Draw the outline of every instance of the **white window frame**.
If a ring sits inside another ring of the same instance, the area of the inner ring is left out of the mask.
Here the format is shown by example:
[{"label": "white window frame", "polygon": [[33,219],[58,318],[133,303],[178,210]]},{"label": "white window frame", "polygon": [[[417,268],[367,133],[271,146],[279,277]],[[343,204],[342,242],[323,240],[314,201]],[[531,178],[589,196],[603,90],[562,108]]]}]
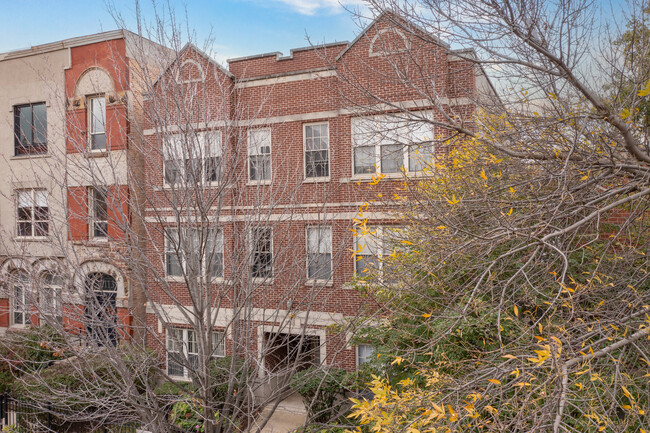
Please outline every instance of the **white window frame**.
[{"label": "white window frame", "polygon": [[[31,324],[31,313],[30,294],[31,288],[29,276],[24,270],[17,270],[11,274],[11,291],[10,320],[11,325],[19,327],[27,326]],[[17,314],[21,314],[21,320],[16,320]],[[21,301],[17,301],[19,297]],[[21,292],[18,294],[18,289]]]},{"label": "white window frame", "polygon": [[[50,219],[49,200],[49,195],[46,189],[22,189],[15,192],[16,200],[16,238],[46,238],[49,234]],[[20,219],[20,209],[29,208],[30,219]],[[29,234],[21,234],[20,224],[29,224]],[[44,216],[44,218],[37,218],[37,209],[46,209],[45,214],[40,216]],[[37,225],[47,229],[44,234],[37,234]]]},{"label": "white window frame", "polygon": [[[88,121],[88,149],[92,152],[100,152],[102,153],[108,151],[109,146],[108,141],[106,115],[107,103],[105,94],[99,94],[86,97],[86,102]],[[95,115],[94,110],[94,101],[99,101],[100,108],[103,108],[103,113],[98,113],[101,115],[100,124],[103,122],[103,131],[95,131],[94,124]],[[104,148],[94,148],[94,136],[100,136],[104,136]]]},{"label": "white window frame", "polygon": [[[173,187],[181,188],[198,184],[212,185],[221,183],[223,172],[223,139],[221,130],[211,130],[209,131],[169,134],[164,137],[163,144],[163,184],[167,187]],[[187,167],[193,165],[193,160],[200,161],[200,172],[194,174],[200,182],[193,182],[194,179],[188,178]],[[209,164],[215,164],[216,180],[206,179],[209,171]],[[170,181],[168,173],[171,163],[176,166],[176,181]],[[211,161],[216,158],[219,162]]]},{"label": "white window frame", "polygon": [[[274,276],[274,262],[273,239],[273,228],[268,226],[260,226],[251,228],[249,233],[250,259],[249,272],[252,279],[257,280],[272,281]],[[269,231],[270,264],[269,265],[270,269],[268,273],[270,275],[254,275],[254,269],[257,251],[258,237],[255,232],[259,230]]]},{"label": "white window frame", "polygon": [[[170,361],[174,362],[171,358],[170,353],[181,353],[180,357],[180,361],[191,361],[191,356],[195,356],[198,363],[198,345],[195,330],[190,328],[179,328],[175,327],[167,330],[166,335],[166,349],[167,353],[166,360],[166,372],[169,376],[184,379],[190,379],[189,368],[178,361],[176,366],[183,369],[183,374],[181,375],[170,373]],[[213,351],[211,358],[221,358],[226,356],[225,343],[225,332],[222,331],[212,330],[211,334]],[[190,336],[194,337],[193,338],[194,349],[190,344]],[[176,337],[180,335],[180,338]]]},{"label": "white window frame", "polygon": [[[356,347],[356,363],[357,369],[363,364],[371,361],[373,359],[369,358],[374,355],[376,351],[372,345],[366,344],[357,344]],[[362,357],[362,355],[362,350],[367,350],[370,352]]]},{"label": "white window frame", "polygon": [[[207,229],[207,237],[204,248],[204,258],[201,263],[201,275],[214,281],[221,281],[224,277],[224,237],[222,229]],[[165,231],[164,240],[164,264],[165,276],[172,279],[182,277],[187,271],[187,258],[185,254],[186,250],[181,244],[178,255],[174,248],[174,241],[177,245],[179,233],[178,228],[170,228]],[[183,228],[184,236],[192,236],[192,245],[188,245],[187,250],[195,250],[194,245],[200,243],[200,238],[198,235],[200,229]],[[178,260],[178,264],[181,270],[180,274],[170,274],[169,264],[170,258],[175,256]],[[209,275],[208,270],[209,264],[216,259],[216,264],[220,265],[220,275]],[[176,240],[170,239],[170,237],[176,238]],[[197,254],[196,261],[199,258]],[[215,238],[211,242],[212,237]],[[214,249],[211,248],[214,244]],[[199,245],[195,247],[198,249]]]},{"label": "white window frame", "polygon": [[[40,301],[42,314],[41,314],[44,318],[48,318],[53,322],[62,323],[63,314],[62,301],[62,293],[63,283],[61,277],[50,271],[45,271],[41,276],[41,281],[42,293]],[[51,276],[52,280],[48,282],[46,280],[48,276]]]},{"label": "white window frame", "polygon": [[[88,214],[89,218],[89,235],[90,239],[99,240],[106,240],[108,237],[108,212],[109,208],[108,191],[108,187],[88,187],[88,198],[89,210]],[[106,208],[105,210],[106,214],[106,220],[98,219],[97,214],[95,193],[97,192],[101,194],[102,189],[104,193],[104,200]],[[100,229],[100,234],[96,234],[95,229],[95,224],[105,224],[106,228],[102,236]]]},{"label": "white window frame", "polygon": [[[303,145],[304,179],[314,181],[325,180],[329,180],[331,175],[330,141],[329,126],[329,122],[318,122],[316,123],[309,123],[303,124]],[[307,156],[309,152],[314,153],[321,152],[325,151],[327,155],[326,162],[327,160],[327,174],[323,176],[309,176],[308,169],[308,160]],[[308,140],[309,138],[307,132],[308,128],[321,127],[326,125],[325,145],[325,149],[308,150]]]},{"label": "white window frame", "polygon": [[[355,117],[351,119],[352,152],[352,174],[354,178],[375,176],[378,172],[390,176],[400,176],[403,170],[408,173],[422,173],[422,158],[429,159],[435,157],[435,148],[432,143],[433,137],[433,126],[425,121],[419,121],[414,117],[419,117],[430,120],[434,117],[430,111],[412,112],[412,118],[408,118],[403,114],[366,116],[362,117]],[[362,148],[372,148],[367,154],[371,153],[374,160],[374,168],[365,172],[356,173],[357,149]],[[399,158],[397,170],[386,172],[382,169],[382,153],[389,145],[397,148],[393,151]],[[429,148],[425,157],[418,157],[421,148]],[[419,162],[421,166],[415,170],[412,166]],[[420,146],[416,143],[426,143]]]},{"label": "white window frame", "polygon": [[[404,226],[392,226],[386,225],[384,226],[371,226],[367,228],[367,234],[361,235],[358,228],[354,238],[355,245],[354,264],[355,276],[360,277],[364,276],[363,270],[358,270],[360,261],[357,257],[375,257],[377,260],[376,268],[380,277],[380,282],[389,282],[384,273],[384,257],[393,253],[387,250],[386,241],[386,236],[388,231],[396,232],[400,230],[404,230]],[[372,241],[368,246],[368,236]],[[364,240],[365,242],[362,246],[359,240]],[[376,252],[371,250],[376,248]]]},{"label": "white window frame", "polygon": [[[333,275],[332,262],[332,226],[308,226],[305,228],[306,246],[306,276],[308,281],[330,281]],[[318,269],[315,275],[310,275],[311,271],[311,256],[315,255],[319,256],[324,255],[329,256],[327,259],[329,263],[329,272],[327,278],[318,278]],[[318,232],[317,244],[316,246],[310,237],[310,232]],[[318,251],[311,251],[315,246]]]},{"label": "white window frame", "polygon": [[[262,184],[269,184],[272,180],[273,175],[272,170],[272,132],[271,128],[256,128],[247,130],[247,147],[248,151],[247,164],[247,176],[249,183]],[[261,170],[263,174],[268,171],[268,176],[264,178],[253,178],[251,175],[252,162],[251,161],[253,157],[259,157],[265,166],[268,162],[268,170]],[[252,136],[266,134],[268,138],[264,141],[262,141],[257,145]],[[261,147],[268,148],[268,152],[262,152]]]}]

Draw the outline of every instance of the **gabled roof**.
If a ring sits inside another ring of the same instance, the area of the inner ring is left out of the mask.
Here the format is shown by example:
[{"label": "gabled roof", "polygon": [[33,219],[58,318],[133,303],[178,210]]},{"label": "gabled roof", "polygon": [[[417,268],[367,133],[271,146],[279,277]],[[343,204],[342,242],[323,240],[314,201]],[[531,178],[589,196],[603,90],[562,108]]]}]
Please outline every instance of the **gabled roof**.
[{"label": "gabled roof", "polygon": [[380,21],[387,18],[391,20],[391,22],[402,28],[409,29],[410,31],[414,30],[425,35],[435,43],[443,47],[448,49],[451,47],[440,39],[426,31],[419,26],[406,20],[399,15],[391,11],[384,11],[376,17],[369,25],[365,27],[357,37],[351,42],[348,45],[335,59],[335,61],[340,60],[345,53],[358,41],[369,32],[368,31]]},{"label": "gabled roof", "polygon": [[171,69],[171,67],[179,61],[188,50],[193,50],[202,57],[206,59],[210,63],[223,73],[230,78],[235,79],[234,75],[213,59],[206,53],[191,43],[187,43],[180,51],[176,56],[176,57],[163,71],[154,82],[154,86],[158,83],[163,76]]}]

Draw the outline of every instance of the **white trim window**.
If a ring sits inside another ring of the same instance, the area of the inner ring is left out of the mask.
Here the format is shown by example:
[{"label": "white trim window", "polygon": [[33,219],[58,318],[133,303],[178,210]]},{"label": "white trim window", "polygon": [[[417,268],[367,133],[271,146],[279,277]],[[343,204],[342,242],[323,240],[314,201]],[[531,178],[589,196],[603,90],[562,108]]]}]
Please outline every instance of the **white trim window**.
[{"label": "white trim window", "polygon": [[360,344],[356,346],[357,358],[357,367],[360,367],[362,364],[367,363],[375,359],[375,349],[373,346],[366,344]]},{"label": "white trim window", "polygon": [[31,324],[31,318],[29,297],[31,288],[28,274],[23,271],[16,271],[11,276],[12,291],[11,292],[11,320],[13,325],[18,325],[22,326]]},{"label": "white trim window", "polygon": [[90,187],[89,192],[90,204],[89,208],[90,228],[90,238],[103,239],[108,236],[108,207],[107,200],[108,190],[104,187]]},{"label": "white trim window", "polygon": [[163,147],[164,181],[166,185],[187,186],[202,183],[215,183],[220,181],[222,177],[222,138],[220,130],[203,132],[183,134],[171,134],[165,137]]},{"label": "white trim window", "polygon": [[41,314],[47,323],[62,323],[62,298],[61,300],[63,283],[61,277],[51,272],[45,272],[41,278],[42,289],[40,302],[41,306]]},{"label": "white trim window", "polygon": [[330,227],[307,227],[306,231],[307,243],[307,278],[311,280],[329,280],[332,275],[332,231]]},{"label": "white trim window", "polygon": [[165,270],[167,276],[176,277],[181,277],[187,273],[189,275],[201,268],[201,275],[211,278],[222,278],[224,274],[224,251],[223,230],[207,229],[202,232],[198,229],[182,229],[183,238],[179,239],[179,229],[168,229],[165,235]]},{"label": "white trim window", "polygon": [[329,125],[326,121],[325,123],[309,124],[303,125],[303,132],[305,159],[305,178],[328,178],[330,174],[329,167]]},{"label": "white trim window", "polygon": [[273,278],[272,228],[268,227],[259,227],[251,229],[251,261],[250,270],[252,278]]},{"label": "white trim window", "polygon": [[426,119],[431,119],[431,112],[419,112],[413,114],[426,120],[419,120],[409,118],[401,118],[401,114],[364,117],[356,117],[351,120],[353,155],[353,175],[374,174],[378,172],[385,174],[399,173],[403,170],[410,172],[421,172],[434,156],[434,148],[432,144],[433,136],[432,126]]},{"label": "white trim window", "polygon": [[[168,329],[166,342],[167,350],[167,375],[182,378],[190,378],[190,371],[198,366],[198,345],[196,339],[196,335],[194,329],[178,328]],[[211,358],[225,357],[225,333],[213,330],[211,333],[213,351]]]},{"label": "white trim window", "polygon": [[249,181],[271,181],[271,128],[261,128],[248,130],[248,149]]},{"label": "white trim window", "polygon": [[103,151],[107,149],[106,120],[106,99],[104,95],[100,95],[87,98],[88,116],[88,130],[90,150],[93,151]]},{"label": "white trim window", "polygon": [[17,214],[17,236],[22,237],[43,237],[48,235],[49,227],[49,218],[48,193],[46,190],[31,189],[27,190],[19,190],[16,192]]},{"label": "white trim window", "polygon": [[387,227],[378,226],[368,227],[364,233],[358,231],[355,235],[355,271],[358,276],[363,277],[375,274],[385,283],[389,283],[395,279],[392,276],[394,270],[390,265],[389,256],[404,246],[401,242],[404,236],[404,228],[395,226]]}]

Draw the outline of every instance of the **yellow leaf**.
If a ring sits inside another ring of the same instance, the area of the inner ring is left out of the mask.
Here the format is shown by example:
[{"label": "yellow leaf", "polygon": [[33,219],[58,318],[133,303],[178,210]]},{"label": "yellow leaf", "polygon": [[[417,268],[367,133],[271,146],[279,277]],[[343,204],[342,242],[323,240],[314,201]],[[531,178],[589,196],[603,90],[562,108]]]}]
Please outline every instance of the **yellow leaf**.
[{"label": "yellow leaf", "polygon": [[505,214],[509,216],[513,213],[513,208],[511,206],[510,210]]},{"label": "yellow leaf", "polygon": [[492,383],[497,385],[501,385],[501,382],[499,380],[495,379],[488,379],[488,381]]},{"label": "yellow leaf", "polygon": [[485,172],[484,168],[482,171],[481,169],[480,177],[485,180],[487,180],[487,177],[485,173]]},{"label": "yellow leaf", "polygon": [[646,84],[644,89],[640,90],[637,94],[639,96],[648,96],[646,95],[650,94],[650,79]]},{"label": "yellow leaf", "polygon": [[423,318],[427,318],[431,317],[431,314],[429,313],[425,313],[421,315]]},{"label": "yellow leaf", "polygon": [[517,305],[514,305],[514,312],[515,316],[519,317],[518,316],[519,311]]},{"label": "yellow leaf", "polygon": [[543,332],[543,327],[541,323],[538,323],[538,328],[541,335]]},{"label": "yellow leaf", "polygon": [[510,359],[515,359],[517,358],[513,355],[509,354],[502,356],[503,358]]},{"label": "yellow leaf", "polygon": [[442,230],[446,229],[446,226],[442,225],[437,227],[438,230]]}]

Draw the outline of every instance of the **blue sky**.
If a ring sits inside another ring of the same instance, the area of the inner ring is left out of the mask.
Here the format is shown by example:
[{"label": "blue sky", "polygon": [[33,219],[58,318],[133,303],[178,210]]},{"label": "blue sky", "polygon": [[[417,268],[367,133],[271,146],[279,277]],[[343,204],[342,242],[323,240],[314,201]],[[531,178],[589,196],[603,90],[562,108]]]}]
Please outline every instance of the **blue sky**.
[{"label": "blue sky", "polygon": [[[188,0],[184,1],[170,0],[180,21],[187,24],[194,30],[199,47],[209,36],[214,39],[215,58],[220,61],[234,57],[277,51],[287,54],[290,49],[308,45],[307,34],[313,43],[352,40],[359,31],[358,26],[346,8],[357,8],[360,0]],[[118,27],[105,0],[0,0],[0,52],[8,51],[114,29]],[[135,0],[115,0],[111,3],[119,11],[130,30],[135,30]],[[152,18],[152,0],[141,0],[140,6],[146,19]]]}]

